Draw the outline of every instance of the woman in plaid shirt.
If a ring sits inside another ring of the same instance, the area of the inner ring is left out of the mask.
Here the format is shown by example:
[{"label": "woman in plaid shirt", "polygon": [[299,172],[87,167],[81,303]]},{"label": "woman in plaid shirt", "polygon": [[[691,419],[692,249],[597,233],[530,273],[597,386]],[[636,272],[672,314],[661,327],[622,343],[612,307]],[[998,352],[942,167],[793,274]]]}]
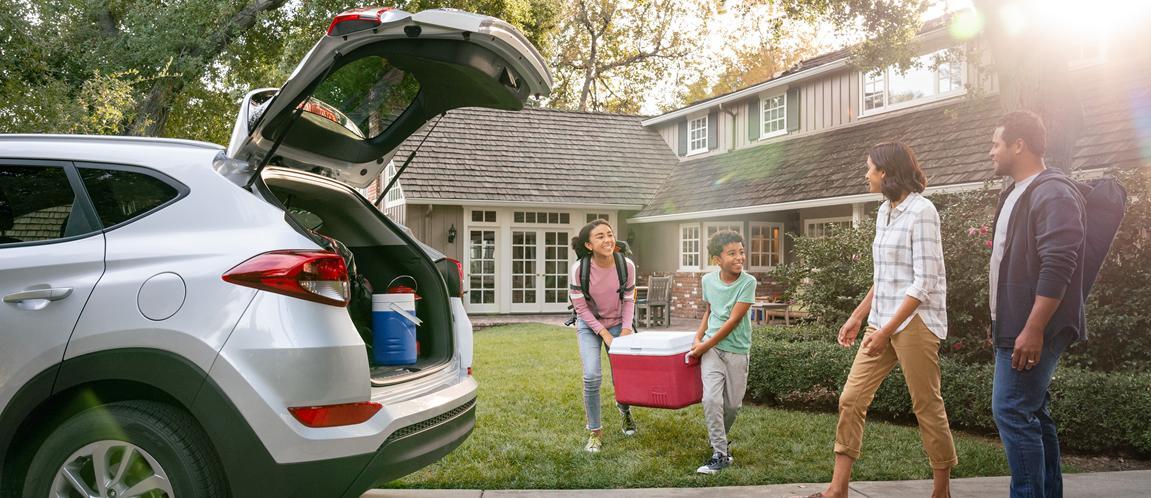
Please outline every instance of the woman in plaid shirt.
[{"label": "woman in plaid shirt", "polygon": [[871,192],[882,193],[886,200],[879,208],[873,245],[874,272],[872,288],[840,329],[838,341],[844,347],[852,347],[865,317],[867,328],[840,397],[835,447],[836,458],[832,482],[828,490],[811,496],[817,498],[847,497],[852,464],[859,458],[866,412],[879,386],[896,364],[901,366],[909,389],[925,449],[933,469],[933,498],[949,497],[950,470],[958,462],[940,389],[939,347],[947,332],[946,304],[946,281],[938,213],[934,205],[921,195],[926,185],[926,179],[911,149],[902,143],[890,142],[876,145],[869,151],[866,176]]}]

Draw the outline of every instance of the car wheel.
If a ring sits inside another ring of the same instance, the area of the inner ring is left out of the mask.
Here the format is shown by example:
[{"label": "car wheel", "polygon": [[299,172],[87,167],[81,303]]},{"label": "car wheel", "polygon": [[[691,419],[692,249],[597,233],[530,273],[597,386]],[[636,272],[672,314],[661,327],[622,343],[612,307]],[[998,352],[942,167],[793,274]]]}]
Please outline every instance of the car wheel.
[{"label": "car wheel", "polygon": [[223,475],[205,434],[187,412],[165,404],[143,401],[127,401],[108,404],[86,410],[70,418],[53,431],[33,457],[25,484],[23,497],[90,497],[113,498],[134,496],[153,497],[217,497],[226,495]]}]

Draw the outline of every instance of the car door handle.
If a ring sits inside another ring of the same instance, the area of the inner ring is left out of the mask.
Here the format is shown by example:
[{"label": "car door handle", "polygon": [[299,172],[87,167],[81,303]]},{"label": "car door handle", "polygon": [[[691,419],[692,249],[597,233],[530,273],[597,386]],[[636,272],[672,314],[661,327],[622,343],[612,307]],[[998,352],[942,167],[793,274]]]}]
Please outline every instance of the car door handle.
[{"label": "car door handle", "polygon": [[45,288],[43,289],[36,289],[23,291],[14,293],[4,296],[3,301],[6,303],[21,303],[35,300],[56,301],[68,297],[72,292],[73,288]]}]

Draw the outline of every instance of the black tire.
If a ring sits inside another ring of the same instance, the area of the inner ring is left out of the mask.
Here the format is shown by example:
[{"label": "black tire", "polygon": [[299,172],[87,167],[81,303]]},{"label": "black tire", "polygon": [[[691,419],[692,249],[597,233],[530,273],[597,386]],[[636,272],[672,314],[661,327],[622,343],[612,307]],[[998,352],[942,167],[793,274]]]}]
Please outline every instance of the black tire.
[{"label": "black tire", "polygon": [[[92,464],[94,458],[75,455],[82,449],[95,449],[109,464],[107,474],[115,476],[127,448],[131,450],[131,468],[121,480],[130,487],[146,475],[164,475],[170,484],[173,496],[180,498],[196,497],[212,498],[227,496],[225,479],[216,456],[205,434],[191,415],[181,409],[161,403],[146,401],[127,401],[108,404],[85,410],[70,418],[54,430],[37,451],[29,467],[22,497],[41,498],[50,496],[58,474],[69,464],[79,467],[77,473],[84,476],[87,483],[95,480]],[[159,491],[148,496],[170,496],[167,492]],[[122,485],[116,496],[123,496],[124,490]]]}]

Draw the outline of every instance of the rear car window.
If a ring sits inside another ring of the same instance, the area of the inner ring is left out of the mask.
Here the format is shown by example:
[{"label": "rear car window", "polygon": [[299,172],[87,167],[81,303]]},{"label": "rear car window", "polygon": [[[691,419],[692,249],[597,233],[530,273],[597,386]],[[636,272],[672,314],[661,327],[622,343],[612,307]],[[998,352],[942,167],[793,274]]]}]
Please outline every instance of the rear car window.
[{"label": "rear car window", "polygon": [[99,218],[105,228],[112,227],[139,217],[176,198],[180,193],[175,187],[153,176],[138,172],[122,170],[90,168],[85,167],[79,169],[80,175]]},{"label": "rear car window", "polygon": [[75,196],[64,168],[57,166],[36,166],[0,165],[0,244],[9,244],[46,241],[80,234],[88,229],[82,220],[72,224],[76,233],[68,232]]},{"label": "rear car window", "polygon": [[412,74],[396,67],[383,56],[367,56],[355,60],[337,69],[322,82],[314,93],[302,106],[304,111],[321,119],[312,118],[318,122],[328,121],[328,126],[361,139],[376,137],[385,131],[414,100],[420,89],[419,83]]}]

